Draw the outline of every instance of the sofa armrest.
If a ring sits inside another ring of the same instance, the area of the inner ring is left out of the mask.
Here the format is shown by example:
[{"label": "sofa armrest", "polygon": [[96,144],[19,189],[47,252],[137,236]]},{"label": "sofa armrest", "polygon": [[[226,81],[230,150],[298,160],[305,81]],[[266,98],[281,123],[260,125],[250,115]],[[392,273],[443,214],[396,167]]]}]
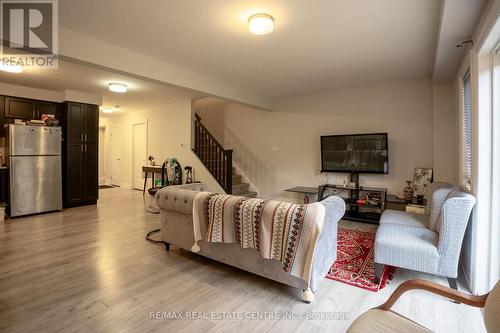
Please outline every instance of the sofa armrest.
[{"label": "sofa armrest", "polygon": [[170,210],[186,214],[193,214],[193,204],[195,196],[207,187],[202,183],[197,183],[195,184],[190,184],[175,186],[170,186],[163,188],[156,193],[155,199],[158,206],[163,210]]},{"label": "sofa armrest", "polygon": [[436,227],[439,234],[438,248],[439,260],[438,275],[456,278],[458,274],[458,262],[463,241],[469,218],[476,201],[473,195],[458,191],[451,191],[448,196],[442,207],[441,214]]},{"label": "sofa armrest", "polygon": [[319,202],[325,206],[325,218],[322,231],[315,248],[311,275],[309,283],[310,289],[315,292],[328,272],[332,265],[336,261],[337,255],[337,241],[338,223],[345,213],[346,207],[344,200],[337,196],[331,196]]}]

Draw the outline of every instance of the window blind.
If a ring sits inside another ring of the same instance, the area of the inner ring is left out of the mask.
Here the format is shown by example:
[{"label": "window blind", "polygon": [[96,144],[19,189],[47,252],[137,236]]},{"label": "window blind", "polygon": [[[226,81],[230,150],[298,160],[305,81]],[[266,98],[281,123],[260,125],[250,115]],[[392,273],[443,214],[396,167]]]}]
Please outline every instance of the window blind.
[{"label": "window blind", "polygon": [[463,139],[462,150],[463,148],[462,157],[463,155],[462,168],[463,172],[462,177],[462,184],[467,191],[471,191],[472,158],[472,91],[470,70],[469,69],[463,78],[462,104],[462,129]]}]

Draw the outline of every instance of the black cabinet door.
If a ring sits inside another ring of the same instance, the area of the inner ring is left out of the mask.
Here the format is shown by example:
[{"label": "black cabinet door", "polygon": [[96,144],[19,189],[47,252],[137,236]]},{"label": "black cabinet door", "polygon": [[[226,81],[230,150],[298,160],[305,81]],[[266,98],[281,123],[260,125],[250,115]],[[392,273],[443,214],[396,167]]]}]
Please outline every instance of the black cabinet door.
[{"label": "black cabinet door", "polygon": [[94,201],[98,199],[98,144],[86,144],[84,150],[84,164],[85,174],[83,187],[84,195],[84,201]]},{"label": "black cabinet door", "polygon": [[85,105],[78,103],[67,103],[67,114],[66,116],[68,120],[67,123],[67,138],[68,142],[84,142],[85,112]]},{"label": "black cabinet door", "polygon": [[98,143],[98,137],[99,129],[98,131],[99,121],[99,113],[98,106],[94,105],[86,105],[85,112],[85,143],[96,144]]},{"label": "black cabinet door", "polygon": [[40,119],[41,115],[44,114],[49,114],[54,115],[56,119],[60,119],[60,104],[56,103],[49,102],[43,101],[38,101],[37,110],[37,119]]},{"label": "black cabinet door", "polygon": [[68,143],[67,149],[66,178],[67,176],[66,183],[67,189],[66,196],[67,196],[66,200],[68,205],[76,205],[80,203],[83,199],[83,190],[84,168],[84,148],[83,144],[79,143]]},{"label": "black cabinet door", "polygon": [[4,107],[5,117],[10,118],[24,119],[25,120],[37,119],[36,110],[36,101],[28,99],[12,97],[5,97]]}]

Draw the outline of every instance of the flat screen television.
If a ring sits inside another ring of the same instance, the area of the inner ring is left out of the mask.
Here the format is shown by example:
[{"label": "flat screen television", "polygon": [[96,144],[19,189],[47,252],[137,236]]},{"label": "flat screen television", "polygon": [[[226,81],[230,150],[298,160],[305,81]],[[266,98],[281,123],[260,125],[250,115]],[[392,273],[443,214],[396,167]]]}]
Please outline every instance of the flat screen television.
[{"label": "flat screen television", "polygon": [[388,138],[387,133],[377,133],[375,134],[332,135],[328,136],[321,136],[321,172],[358,173],[388,174]]}]

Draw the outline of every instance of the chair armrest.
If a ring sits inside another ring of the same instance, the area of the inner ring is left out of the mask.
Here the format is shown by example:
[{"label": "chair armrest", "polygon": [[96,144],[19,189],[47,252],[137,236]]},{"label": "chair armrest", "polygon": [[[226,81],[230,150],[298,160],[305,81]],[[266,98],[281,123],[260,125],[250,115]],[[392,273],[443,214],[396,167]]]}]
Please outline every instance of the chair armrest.
[{"label": "chair armrest", "polygon": [[437,294],[468,305],[476,307],[484,307],[488,294],[479,296],[470,295],[429,281],[418,279],[410,280],[403,283],[395,290],[386,302],[378,307],[376,308],[383,310],[390,310],[391,308],[401,295],[407,291],[416,289],[428,291],[432,293]]}]

